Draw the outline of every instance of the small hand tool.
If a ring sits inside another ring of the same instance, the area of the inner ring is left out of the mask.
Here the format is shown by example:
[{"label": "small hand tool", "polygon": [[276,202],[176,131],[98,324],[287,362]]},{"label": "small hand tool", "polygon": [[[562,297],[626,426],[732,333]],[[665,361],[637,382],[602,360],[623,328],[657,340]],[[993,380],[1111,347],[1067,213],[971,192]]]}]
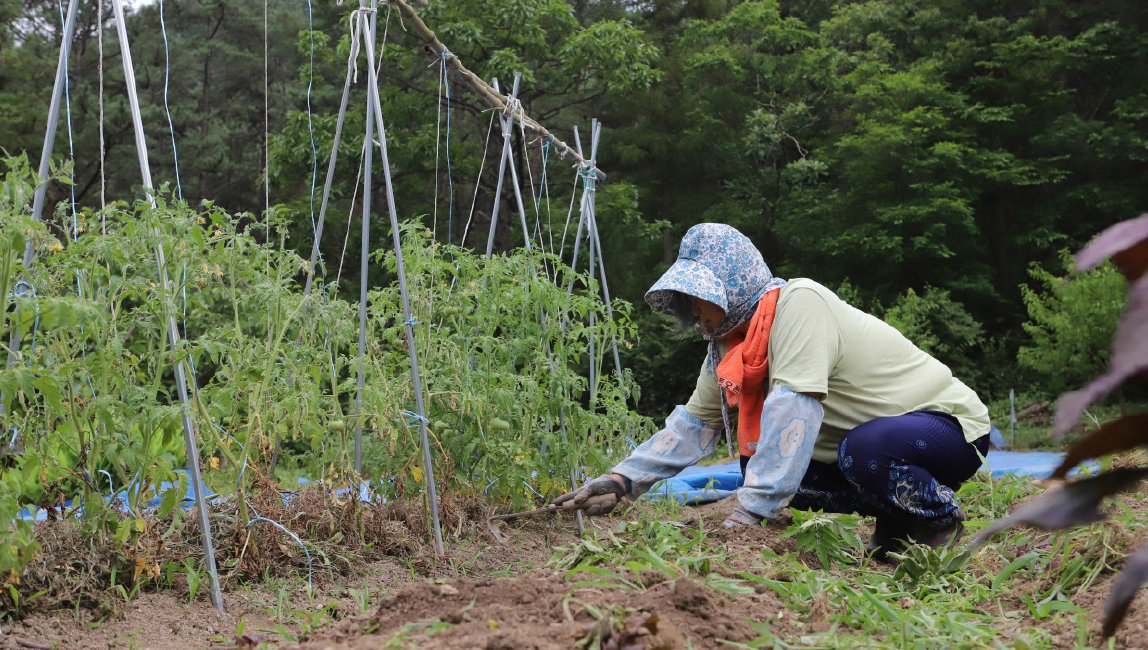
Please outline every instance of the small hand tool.
[{"label": "small hand tool", "polygon": [[591,497],[576,506],[572,500],[564,503],[560,506],[552,504],[546,507],[527,511],[493,516],[487,519],[488,529],[499,543],[506,543],[507,539],[503,536],[494,522],[501,520],[508,520],[531,515],[554,513],[564,511],[573,511],[585,509],[617,499],[615,494],[610,493]]}]

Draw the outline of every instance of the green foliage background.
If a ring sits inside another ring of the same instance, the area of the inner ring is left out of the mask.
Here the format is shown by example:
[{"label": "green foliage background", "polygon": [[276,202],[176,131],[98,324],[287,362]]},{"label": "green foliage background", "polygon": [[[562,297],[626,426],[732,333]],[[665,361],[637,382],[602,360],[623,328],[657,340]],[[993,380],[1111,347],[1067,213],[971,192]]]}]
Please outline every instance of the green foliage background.
[{"label": "green foliage background", "polygon": [[[696,341],[676,341],[640,301],[645,290],[672,260],[683,231],[701,221],[727,221],[753,238],[777,274],[851,287],[851,301],[888,319],[943,360],[990,402],[1014,387],[1027,394],[1054,394],[1063,378],[1020,349],[1048,347],[1039,306],[1056,297],[1042,270],[1060,275],[1059,250],[1077,248],[1103,227],[1145,210],[1148,163],[1148,15],[1137,0],[962,0],[585,2],[554,0],[470,0],[419,8],[419,13],[463,63],[486,79],[524,73],[520,96],[527,111],[567,141],[594,116],[605,122],[600,160],[611,181],[600,189],[599,219],[613,296],[637,303],[634,317],[642,338],[623,358],[645,388],[639,410],[660,417],[688,394],[701,355]],[[164,5],[171,57],[170,103],[184,197],[191,206],[208,197],[230,213],[263,219],[262,8],[245,2],[170,0]],[[382,94],[401,218],[421,217],[442,244],[459,243],[467,219],[473,222],[465,246],[481,246],[489,223],[496,175],[497,132],[480,176],[490,119],[485,105],[450,78],[450,180],[445,175],[445,99],[436,58],[426,56],[414,35],[379,11],[388,36],[382,62]],[[270,198],[284,219],[288,245],[305,257],[310,246],[315,185],[321,187],[349,48],[346,6],[317,0],[309,16],[305,3],[270,2],[268,125],[271,139]],[[39,152],[59,32],[59,8],[49,1],[0,0],[0,52],[0,144],[10,151]],[[81,205],[99,205],[95,6],[81,8],[70,77],[76,150],[76,192]],[[359,228],[342,217],[359,205],[354,188],[364,120],[363,55],[359,82],[353,89],[322,251],[345,292],[358,290],[357,256],[334,268],[343,248],[358,250]],[[175,166],[163,108],[165,56],[156,3],[128,18],[157,182],[175,182]],[[113,31],[105,32],[108,197],[129,198],[138,182]],[[567,165],[550,155],[542,221],[561,233],[572,180]],[[544,153],[514,136],[521,182],[538,193]],[[1108,313],[1103,296],[1083,291],[1075,300],[1078,320]],[[515,218],[501,219],[496,241],[500,251],[522,244]],[[387,248],[390,234],[376,227],[370,248]],[[385,267],[371,266],[372,287],[387,281]],[[381,206],[381,171],[376,166],[373,203]],[[501,214],[513,215],[513,199],[504,191]],[[55,184],[49,198],[61,200],[64,186]]]}]

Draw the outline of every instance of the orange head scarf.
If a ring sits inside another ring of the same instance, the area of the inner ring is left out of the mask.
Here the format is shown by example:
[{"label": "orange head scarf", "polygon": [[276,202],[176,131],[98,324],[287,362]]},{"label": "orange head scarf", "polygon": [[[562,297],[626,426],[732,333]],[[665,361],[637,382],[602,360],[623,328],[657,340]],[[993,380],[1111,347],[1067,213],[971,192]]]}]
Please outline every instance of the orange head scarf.
[{"label": "orange head scarf", "polygon": [[739,418],[737,432],[740,455],[745,456],[754,455],[760,434],[760,424],[765,396],[763,385],[768,374],[768,342],[780,292],[779,288],[767,292],[760,301],[756,311],[749,321],[749,329],[736,331],[728,337],[729,349],[717,368],[717,382],[725,394],[727,405],[739,407]]}]

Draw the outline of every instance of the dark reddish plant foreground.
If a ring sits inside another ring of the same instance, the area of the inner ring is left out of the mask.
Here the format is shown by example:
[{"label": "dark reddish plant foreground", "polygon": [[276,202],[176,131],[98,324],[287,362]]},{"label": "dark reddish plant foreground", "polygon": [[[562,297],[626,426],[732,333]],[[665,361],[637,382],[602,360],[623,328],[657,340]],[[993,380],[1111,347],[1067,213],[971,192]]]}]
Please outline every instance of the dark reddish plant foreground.
[{"label": "dark reddish plant foreground", "polygon": [[[1148,366],[1148,246],[1148,214],[1111,226],[1076,255],[1076,269],[1082,271],[1095,267],[1109,257],[1130,282],[1128,306],[1114,337],[1108,371],[1081,389],[1063,394],[1058,401],[1053,436],[1061,437],[1074,425],[1088,407],[1109,393],[1133,381],[1143,381],[1142,373]],[[997,533],[1019,523],[1054,530],[1101,521],[1109,516],[1099,506],[1104,497],[1132,487],[1148,476],[1148,467],[1118,469],[1066,484],[1063,489],[1050,491],[984,529],[972,542],[964,554],[967,558]],[[1148,444],[1148,412],[1126,416],[1104,425],[1071,447],[1062,463],[1053,474],[1053,478],[1063,478],[1080,462]],[[1116,577],[1104,609],[1103,635],[1111,636],[1125,616],[1133,598],[1148,578],[1148,543],[1127,558],[1122,572]]]}]

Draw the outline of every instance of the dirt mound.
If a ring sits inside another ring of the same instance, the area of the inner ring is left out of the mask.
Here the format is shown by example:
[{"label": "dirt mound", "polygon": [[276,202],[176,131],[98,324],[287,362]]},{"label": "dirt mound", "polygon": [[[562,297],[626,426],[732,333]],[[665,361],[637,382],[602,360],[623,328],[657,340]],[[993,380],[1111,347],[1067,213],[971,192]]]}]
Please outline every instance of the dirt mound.
[{"label": "dirt mound", "polygon": [[745,619],[772,613],[768,599],[755,594],[723,596],[686,578],[662,582],[641,593],[568,585],[557,573],[546,576],[412,585],[385,599],[371,619],[348,621],[336,629],[317,634],[306,641],[286,648],[297,650],[325,650],[329,648],[371,649],[393,647],[400,642],[410,647],[456,649],[567,649],[588,635],[601,634],[601,628],[622,629],[630,639],[646,648],[719,648],[719,639],[743,643],[757,636]]}]

